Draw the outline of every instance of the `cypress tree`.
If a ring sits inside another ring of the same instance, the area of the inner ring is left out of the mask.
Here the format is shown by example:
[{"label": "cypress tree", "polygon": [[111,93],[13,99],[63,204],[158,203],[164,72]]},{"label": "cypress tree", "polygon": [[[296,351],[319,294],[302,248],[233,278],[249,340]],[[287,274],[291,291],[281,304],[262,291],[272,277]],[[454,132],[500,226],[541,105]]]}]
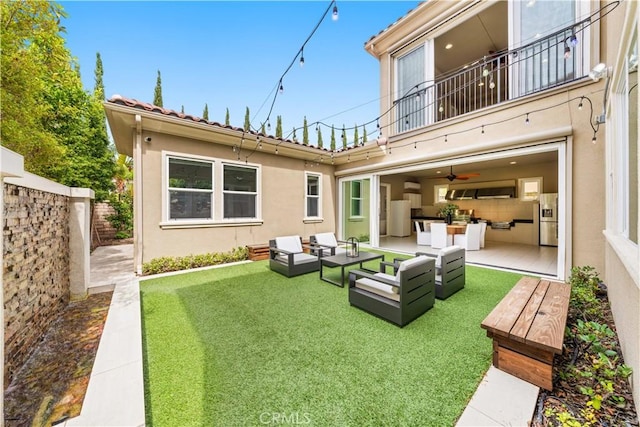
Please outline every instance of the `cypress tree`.
[{"label": "cypress tree", "polygon": [[157,72],[157,78],[156,85],[154,93],[154,99],[153,104],[160,107],[163,107],[162,89],[161,80],[161,74],[159,70]]},{"label": "cypress tree", "polygon": [[208,105],[206,102],[205,105],[203,112],[203,119],[208,121],[209,119]]},{"label": "cypress tree", "polygon": [[335,132],[334,126],[332,124],[331,130],[330,149],[333,151],[335,151],[336,147],[336,143]]},{"label": "cypress tree", "polygon": [[230,125],[230,116],[228,107],[226,108],[225,121],[225,125]]},{"label": "cypress tree", "polygon": [[317,141],[317,147],[319,148],[323,148],[323,140],[322,135],[321,128],[318,128]]},{"label": "cypress tree", "polygon": [[363,125],[363,130],[362,145],[363,145],[367,142],[368,142],[366,126]]},{"label": "cypress tree", "polygon": [[282,118],[279,114],[277,117],[275,136],[278,137],[282,138],[283,137],[282,122]]},{"label": "cypress tree", "polygon": [[305,145],[309,145],[308,125],[308,123],[306,117],[307,116],[304,116],[303,127],[303,144]]},{"label": "cypress tree", "polygon": [[246,108],[244,122],[244,130],[246,131],[250,131],[250,113],[248,105]]},{"label": "cypress tree", "polygon": [[357,123],[354,127],[354,141],[353,143],[354,147],[359,145],[359,141],[358,128]]},{"label": "cypress tree", "polygon": [[292,139],[297,142],[296,128],[294,126],[293,130]]},{"label": "cypress tree", "polygon": [[181,113],[184,114],[184,105],[181,105]]},{"label": "cypress tree", "polygon": [[265,123],[262,123],[260,133],[263,133],[261,134],[266,135]]},{"label": "cypress tree", "polygon": [[346,129],[344,123],[343,125],[341,138],[342,140],[342,145],[343,149],[346,149],[347,147],[347,142]]},{"label": "cypress tree", "polygon": [[103,75],[103,64],[101,58],[100,52],[96,52],[96,64],[94,73],[95,77],[94,96],[99,100],[104,100],[105,96],[104,90]]}]

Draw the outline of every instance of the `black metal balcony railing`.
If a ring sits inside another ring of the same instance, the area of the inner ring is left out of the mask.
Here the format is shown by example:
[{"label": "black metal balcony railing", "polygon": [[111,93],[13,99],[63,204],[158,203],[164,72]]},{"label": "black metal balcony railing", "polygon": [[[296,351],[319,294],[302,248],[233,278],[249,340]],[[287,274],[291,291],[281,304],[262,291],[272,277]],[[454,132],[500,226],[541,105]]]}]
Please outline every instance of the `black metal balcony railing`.
[{"label": "black metal balcony railing", "polygon": [[575,28],[584,28],[588,20],[566,28],[514,50],[489,57],[485,57],[453,73],[448,73],[437,78],[434,83],[424,88],[417,87],[415,91],[395,101],[395,114],[396,128],[398,133],[424,126],[506,101],[559,86],[585,76],[588,70],[589,53],[583,39],[584,31],[575,32]]}]

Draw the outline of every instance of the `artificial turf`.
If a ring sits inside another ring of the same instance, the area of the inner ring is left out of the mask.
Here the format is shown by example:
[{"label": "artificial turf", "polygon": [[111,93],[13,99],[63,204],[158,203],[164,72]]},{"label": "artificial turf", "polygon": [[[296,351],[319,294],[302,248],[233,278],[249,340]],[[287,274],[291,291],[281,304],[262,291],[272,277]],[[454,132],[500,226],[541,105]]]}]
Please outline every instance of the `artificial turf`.
[{"label": "artificial turf", "polygon": [[445,301],[437,300],[433,308],[403,329],[349,305],[347,287],[340,288],[319,280],[318,272],[289,279],[269,270],[267,260],[222,268],[141,281],[147,426],[222,426],[280,424],[375,426],[387,425],[453,426],[491,363],[492,345],[479,324],[521,276],[517,274],[467,266],[466,287]]}]

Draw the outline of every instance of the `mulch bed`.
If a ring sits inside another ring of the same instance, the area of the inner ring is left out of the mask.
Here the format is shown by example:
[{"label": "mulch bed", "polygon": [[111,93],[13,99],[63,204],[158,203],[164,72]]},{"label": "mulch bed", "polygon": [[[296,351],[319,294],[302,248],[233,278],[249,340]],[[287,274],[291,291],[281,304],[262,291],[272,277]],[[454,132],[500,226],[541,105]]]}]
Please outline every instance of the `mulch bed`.
[{"label": "mulch bed", "polygon": [[[535,427],[560,426],[638,426],[639,424],[628,380],[619,376],[613,379],[612,392],[608,393],[597,378],[601,374],[592,368],[602,360],[587,346],[577,338],[578,313],[570,309],[566,326],[572,331],[569,336],[565,335],[563,354],[555,358],[553,388],[552,392],[541,390],[531,425]],[[602,293],[598,298],[601,304],[602,318],[599,323],[606,325],[615,333],[601,341],[605,346],[618,354],[611,359],[620,358],[615,361],[615,365],[623,364],[621,347],[618,340],[612,313],[606,294]],[[603,397],[600,408],[595,408],[592,397],[580,391],[590,389]],[[616,395],[624,398],[624,402],[614,402],[606,396]],[[597,372],[593,377],[588,376],[588,372]],[[599,369],[612,368],[608,364]],[[564,422],[559,421],[558,414],[565,420]]]},{"label": "mulch bed", "polygon": [[112,291],[88,296],[85,300],[71,302],[52,324],[40,343],[25,364],[16,374],[4,394],[5,425],[9,427],[26,426],[49,426],[79,415],[86,391],[111,300]]}]

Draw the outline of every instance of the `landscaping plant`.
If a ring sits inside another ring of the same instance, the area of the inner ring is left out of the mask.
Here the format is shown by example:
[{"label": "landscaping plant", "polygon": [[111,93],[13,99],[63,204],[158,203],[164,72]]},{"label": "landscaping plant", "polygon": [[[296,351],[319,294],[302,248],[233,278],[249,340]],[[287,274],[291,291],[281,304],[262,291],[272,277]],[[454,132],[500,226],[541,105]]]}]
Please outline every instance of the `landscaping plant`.
[{"label": "landscaping plant", "polygon": [[248,250],[246,246],[236,248],[231,251],[222,253],[211,253],[194,255],[190,255],[182,257],[162,257],[153,259],[147,263],[143,263],[143,275],[149,275],[189,269],[222,264],[244,260],[248,260]]},{"label": "landscaping plant", "polygon": [[623,363],[614,323],[606,295],[605,288],[593,266],[573,267],[570,278],[571,297],[564,342],[564,350],[554,367],[554,389],[550,392],[541,392],[533,422],[533,426],[561,426],[572,427],[608,425],[613,426],[638,426],[638,420],[633,402],[628,380],[632,372],[631,368]]}]

